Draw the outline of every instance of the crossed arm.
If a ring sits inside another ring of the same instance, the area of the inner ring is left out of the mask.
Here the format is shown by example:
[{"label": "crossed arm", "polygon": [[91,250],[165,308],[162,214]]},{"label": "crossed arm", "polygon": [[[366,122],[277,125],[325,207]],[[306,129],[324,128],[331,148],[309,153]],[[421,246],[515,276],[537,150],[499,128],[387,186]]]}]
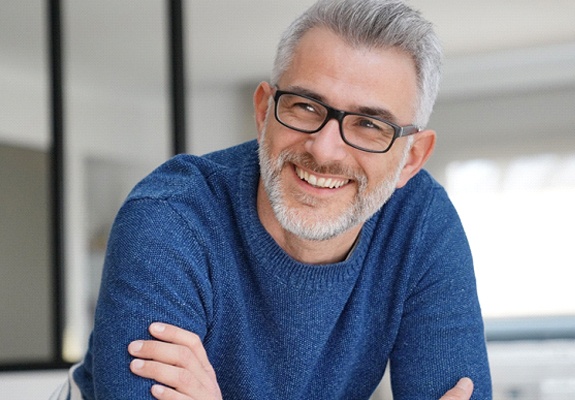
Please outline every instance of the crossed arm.
[{"label": "crossed arm", "polygon": [[[154,323],[149,328],[150,334],[159,340],[138,341],[131,342],[128,348],[129,353],[136,358],[130,363],[130,368],[133,373],[141,377],[153,379],[159,383],[152,386],[151,393],[157,400],[173,400],[222,399],[215,372],[209,361],[205,350],[199,337],[193,333],[168,324]],[[439,400],[469,400],[473,391],[473,382],[468,378],[463,378]]]}]

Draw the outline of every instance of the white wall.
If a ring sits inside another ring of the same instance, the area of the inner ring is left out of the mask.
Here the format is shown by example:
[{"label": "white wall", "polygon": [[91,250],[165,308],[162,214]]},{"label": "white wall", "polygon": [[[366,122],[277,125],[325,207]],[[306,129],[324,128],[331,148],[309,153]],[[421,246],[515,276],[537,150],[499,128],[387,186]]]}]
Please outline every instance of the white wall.
[{"label": "white wall", "polygon": [[188,141],[189,151],[194,154],[203,154],[256,138],[256,131],[253,115],[252,96],[257,84],[256,81],[252,84],[236,85],[203,86],[199,85],[191,87],[188,112],[189,118]]},{"label": "white wall", "polygon": [[445,165],[451,161],[483,156],[495,157],[507,155],[510,150],[527,153],[575,149],[575,43],[555,46],[534,48],[447,59],[441,91],[429,126],[438,132],[438,141],[435,152],[428,164],[428,168],[442,181]]}]

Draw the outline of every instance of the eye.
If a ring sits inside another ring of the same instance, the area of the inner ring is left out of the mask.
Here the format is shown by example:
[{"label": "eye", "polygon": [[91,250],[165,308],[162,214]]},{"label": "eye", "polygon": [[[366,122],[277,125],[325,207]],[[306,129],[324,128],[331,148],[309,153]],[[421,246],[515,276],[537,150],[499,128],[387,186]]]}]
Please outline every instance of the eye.
[{"label": "eye", "polygon": [[376,120],[371,119],[367,118],[358,118],[356,122],[359,127],[367,129],[371,129],[380,131],[383,130],[383,124]]},{"label": "eye", "polygon": [[317,107],[315,104],[308,102],[298,101],[300,102],[296,102],[291,106],[298,109],[299,110],[312,113],[316,113],[318,112]]}]

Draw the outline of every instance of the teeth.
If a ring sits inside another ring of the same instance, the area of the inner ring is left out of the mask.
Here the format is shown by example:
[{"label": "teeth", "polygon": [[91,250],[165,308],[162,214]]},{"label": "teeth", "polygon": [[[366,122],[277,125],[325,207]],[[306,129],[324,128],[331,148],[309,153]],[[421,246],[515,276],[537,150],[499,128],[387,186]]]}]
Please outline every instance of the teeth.
[{"label": "teeth", "polygon": [[332,178],[325,178],[321,177],[319,178],[314,175],[300,169],[296,167],[296,172],[299,178],[307,182],[311,185],[316,187],[325,188],[330,188],[332,189],[341,187],[349,182],[349,180],[340,180]]}]

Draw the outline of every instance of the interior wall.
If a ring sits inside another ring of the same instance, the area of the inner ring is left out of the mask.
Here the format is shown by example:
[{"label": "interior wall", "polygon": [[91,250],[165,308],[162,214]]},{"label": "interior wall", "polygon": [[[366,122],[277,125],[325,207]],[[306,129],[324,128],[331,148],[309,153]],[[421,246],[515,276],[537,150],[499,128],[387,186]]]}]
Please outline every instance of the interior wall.
[{"label": "interior wall", "polygon": [[190,153],[199,155],[224,148],[256,138],[256,133],[252,99],[257,82],[251,84],[223,84],[215,86],[204,86],[200,85],[191,87],[188,112],[190,117],[187,141]]},{"label": "interior wall", "polygon": [[440,97],[428,126],[437,131],[438,139],[435,153],[426,166],[440,181],[444,182],[445,166],[452,161],[484,157],[495,158],[499,157],[503,158],[513,154],[533,154],[547,152],[575,152],[575,84],[568,82],[563,85],[537,89],[496,92],[489,95],[470,93],[468,97],[454,96]]}]

